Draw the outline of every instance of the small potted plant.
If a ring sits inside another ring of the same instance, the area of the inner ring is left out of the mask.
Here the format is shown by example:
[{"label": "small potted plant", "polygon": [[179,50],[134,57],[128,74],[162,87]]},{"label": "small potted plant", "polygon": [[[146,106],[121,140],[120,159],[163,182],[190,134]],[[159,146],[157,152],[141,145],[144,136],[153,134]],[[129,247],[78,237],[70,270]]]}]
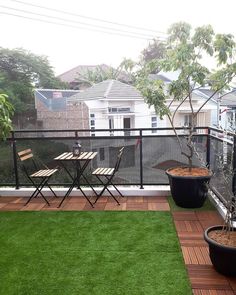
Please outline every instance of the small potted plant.
[{"label": "small potted plant", "polygon": [[204,238],[209,246],[209,253],[211,261],[216,270],[220,273],[224,275],[231,276],[236,276],[236,232],[233,226],[233,222],[235,222],[236,214],[236,198],[232,197],[226,206],[227,213],[226,214],[224,225],[218,225],[210,227],[204,232]]},{"label": "small potted plant", "polygon": [[[226,95],[226,91],[231,91],[229,85],[236,73],[236,64],[233,60],[233,53],[235,49],[235,43],[232,35],[215,34],[211,26],[205,26],[197,28],[192,34],[190,25],[182,22],[171,26],[168,32],[169,36],[167,40],[164,44],[166,49],[163,57],[159,59],[150,61],[142,66],[138,74],[137,85],[149,105],[154,107],[156,113],[162,119],[165,115],[169,119],[170,125],[176,137],[181,153],[187,160],[187,165],[180,167],[172,167],[166,171],[169,179],[172,197],[177,205],[186,208],[196,208],[202,206],[207,196],[208,186],[212,173],[207,167],[195,167],[193,164],[193,158],[196,154],[196,150],[194,142],[197,124],[210,124],[210,122],[201,122],[200,113],[206,111],[206,104],[213,99]],[[150,73],[153,73],[153,69],[161,70],[164,72],[175,72],[177,77],[168,83],[158,79],[150,79]],[[188,111],[189,122],[184,136],[180,134],[177,127],[183,126],[179,119],[181,108]],[[217,63],[216,69],[212,71],[204,65],[203,56],[214,59]],[[207,89],[210,94],[206,97],[200,99],[198,94],[200,89]]]},{"label": "small potted plant", "polygon": [[233,168],[234,156],[233,158],[234,150],[235,149],[231,149],[231,153],[227,155],[227,162],[221,154],[216,154],[217,172],[222,190],[224,195],[220,198],[223,200],[225,209],[225,216],[223,225],[218,225],[212,226],[205,230],[204,234],[204,238],[209,246],[209,253],[212,263],[216,270],[222,274],[229,276],[236,276],[236,233],[234,225],[236,221],[236,208],[235,185],[234,181],[235,177],[235,172]]}]

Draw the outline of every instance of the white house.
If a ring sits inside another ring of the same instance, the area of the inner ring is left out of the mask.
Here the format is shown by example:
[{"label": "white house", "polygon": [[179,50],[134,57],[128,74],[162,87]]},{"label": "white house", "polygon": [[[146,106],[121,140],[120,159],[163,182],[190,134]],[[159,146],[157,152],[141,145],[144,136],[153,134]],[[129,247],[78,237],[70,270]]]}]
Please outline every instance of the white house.
[{"label": "white house", "polygon": [[[91,87],[82,92],[68,98],[68,104],[75,104],[79,101],[84,101],[89,110],[90,124],[90,129],[113,129],[146,128],[165,126],[164,121],[158,121],[153,108],[149,108],[141,94],[135,87],[115,80],[106,80]],[[107,132],[102,131],[95,134],[97,135],[108,135]],[[117,133],[116,131],[116,135],[123,135],[124,131]],[[108,134],[112,135],[114,134],[111,130]]]},{"label": "white house", "polygon": [[[115,129],[171,127],[168,118],[164,117],[161,121],[156,115],[153,107],[149,108],[141,94],[135,87],[116,80],[106,80],[82,91],[49,90],[37,89],[35,92],[35,103],[37,111],[38,119],[42,121],[42,129],[54,129],[56,125],[61,129]],[[214,97],[202,108],[197,118],[197,126],[212,126],[217,124],[218,117],[217,112],[219,113],[217,101]],[[191,110],[187,101],[178,110],[175,117],[175,126],[179,127],[188,126],[191,122]],[[205,100],[212,94],[210,90],[202,88],[193,92],[193,107],[196,112]],[[111,131],[101,131],[91,132],[92,135],[123,135],[128,133],[124,131],[115,132]],[[171,78],[166,74],[152,75],[151,79],[161,79],[167,84],[171,82]],[[174,112],[177,102],[172,104],[171,111]],[[145,133],[157,133],[156,129],[149,131],[145,131]]]}]

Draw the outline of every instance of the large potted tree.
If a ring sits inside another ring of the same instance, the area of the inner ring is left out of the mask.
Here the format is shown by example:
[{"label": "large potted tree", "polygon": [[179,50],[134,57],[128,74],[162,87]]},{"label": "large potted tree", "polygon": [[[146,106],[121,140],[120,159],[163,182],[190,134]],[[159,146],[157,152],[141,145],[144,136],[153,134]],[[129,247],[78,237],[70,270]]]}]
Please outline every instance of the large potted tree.
[{"label": "large potted tree", "polygon": [[[155,111],[160,117],[167,116],[173,131],[176,136],[181,153],[187,160],[187,164],[183,167],[172,167],[166,171],[169,179],[172,197],[177,205],[186,208],[194,208],[202,206],[207,196],[207,185],[210,179],[212,172],[206,167],[195,167],[193,164],[193,157],[196,153],[194,141],[197,124],[200,120],[200,114],[206,108],[206,104],[217,97],[218,99],[226,94],[226,91],[231,91],[229,84],[235,76],[236,70],[236,64],[233,60],[233,55],[235,48],[235,43],[232,35],[220,34],[215,34],[211,26],[202,26],[192,31],[189,24],[181,22],[172,25],[168,32],[168,39],[164,43],[165,49],[165,53],[163,57],[158,59],[153,59],[142,66],[137,75],[137,87],[142,93],[149,105],[154,107]],[[179,123],[176,118],[181,108],[188,106],[188,113],[189,123],[186,129],[184,139],[178,132]],[[176,72],[176,78],[166,85],[161,79],[150,79],[150,74],[156,69],[166,72]],[[209,90],[209,95],[196,102],[196,95],[198,90],[203,88]],[[215,62],[215,70],[210,70],[205,63],[210,60]]]}]

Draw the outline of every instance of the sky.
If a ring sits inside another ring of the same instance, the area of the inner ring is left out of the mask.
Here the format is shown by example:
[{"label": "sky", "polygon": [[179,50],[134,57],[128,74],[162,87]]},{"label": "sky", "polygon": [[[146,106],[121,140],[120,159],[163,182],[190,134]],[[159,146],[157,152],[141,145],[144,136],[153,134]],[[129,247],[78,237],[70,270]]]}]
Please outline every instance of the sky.
[{"label": "sky", "polygon": [[[156,37],[165,38],[168,27],[175,22],[186,21],[194,27],[211,24],[216,33],[229,33],[236,36],[236,21],[235,17],[236,5],[236,0],[215,1],[211,0],[171,0],[167,1],[149,0],[121,0],[117,1],[111,0],[69,0],[65,1],[59,0],[0,0],[0,23],[1,31],[0,46],[11,49],[20,47],[39,55],[46,55],[57,76],[79,65],[97,65],[102,63],[116,67],[125,58],[138,59],[142,50],[148,45],[151,39]],[[126,26],[115,25],[115,22]],[[35,18],[43,20],[36,22]],[[104,20],[101,23],[95,19]],[[139,27],[136,30],[130,27]]]}]

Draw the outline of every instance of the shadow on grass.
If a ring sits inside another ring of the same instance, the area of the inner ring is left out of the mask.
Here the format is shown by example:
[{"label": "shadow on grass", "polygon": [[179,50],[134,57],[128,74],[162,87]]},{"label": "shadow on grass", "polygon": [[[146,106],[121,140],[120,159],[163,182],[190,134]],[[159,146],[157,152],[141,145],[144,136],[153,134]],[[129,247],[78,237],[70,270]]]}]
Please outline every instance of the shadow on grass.
[{"label": "shadow on grass", "polygon": [[210,198],[207,198],[203,206],[204,207],[198,208],[183,208],[176,205],[172,197],[170,196],[169,195],[168,200],[171,211],[216,211],[216,209],[209,199]]}]

